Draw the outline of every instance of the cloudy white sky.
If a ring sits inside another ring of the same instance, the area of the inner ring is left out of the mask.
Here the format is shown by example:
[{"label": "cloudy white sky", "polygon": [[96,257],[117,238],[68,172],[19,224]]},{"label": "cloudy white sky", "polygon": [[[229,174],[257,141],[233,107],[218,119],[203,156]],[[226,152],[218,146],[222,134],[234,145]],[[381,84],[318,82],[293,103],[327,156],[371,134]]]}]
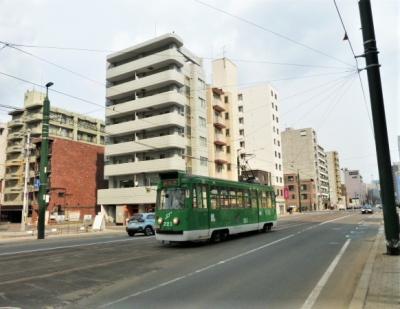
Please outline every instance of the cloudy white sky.
[{"label": "cloudy white sky", "polygon": [[[281,100],[281,130],[289,126],[294,128],[313,127],[317,130],[319,142],[325,149],[339,151],[342,167],[360,169],[366,181],[378,176],[373,136],[367,113],[371,110],[363,102],[360,84],[355,74],[349,75],[349,67],[343,63],[355,64],[348,43],[342,40],[344,34],[332,0],[201,0],[207,3],[330,55],[343,61],[341,62],[290,42],[268,32],[191,0],[146,0],[89,0],[85,1],[71,0],[0,0],[0,41],[29,45],[71,47],[105,50],[118,50],[171,31],[182,37],[187,48],[197,55],[205,58],[204,65],[210,82],[210,59],[222,57],[223,52],[237,64],[239,75],[239,87],[245,87],[256,82],[271,82],[278,90]],[[105,58],[108,52],[92,52],[24,47],[20,48],[100,82],[95,83],[66,72],[6,46],[0,50],[0,72],[13,75],[40,84],[53,80],[55,89],[104,105]],[[392,160],[398,162],[397,137],[400,133],[399,82],[400,57],[400,2],[396,0],[372,0],[372,4],[380,59]],[[352,43],[357,54],[362,54],[362,41],[357,0],[337,0]],[[0,74],[0,92],[1,104],[22,106],[24,92],[33,86]],[[51,104],[104,119],[104,109],[54,93],[51,96]],[[5,111],[0,109],[0,122],[10,120]],[[363,70],[362,76],[369,100],[366,74]],[[307,65],[311,66],[277,65],[269,62]],[[359,66],[365,66],[362,59]]]}]

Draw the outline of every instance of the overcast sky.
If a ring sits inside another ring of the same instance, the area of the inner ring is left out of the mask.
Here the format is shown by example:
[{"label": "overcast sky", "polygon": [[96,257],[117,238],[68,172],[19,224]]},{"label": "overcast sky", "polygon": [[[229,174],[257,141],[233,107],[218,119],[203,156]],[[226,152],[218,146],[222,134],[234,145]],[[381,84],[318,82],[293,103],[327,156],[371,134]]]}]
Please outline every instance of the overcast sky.
[{"label": "overcast sky", "polygon": [[[173,31],[183,39],[186,47],[199,56],[204,58],[204,67],[210,82],[210,60],[225,55],[237,64],[239,76],[239,87],[246,87],[257,82],[270,82],[278,91],[281,101],[281,130],[289,126],[294,128],[311,127],[316,129],[319,142],[326,150],[338,150],[342,167],[360,170],[366,181],[378,177],[373,136],[367,112],[371,114],[369,104],[368,87],[365,70],[361,74],[367,94],[368,106],[364,104],[359,80],[346,63],[354,66],[354,60],[347,42],[342,40],[344,34],[332,0],[236,0],[202,1],[334,57],[339,61],[293,43],[269,32],[192,0],[146,0],[81,1],[73,0],[0,0],[0,41],[30,45],[72,47],[107,50],[118,50],[168,32]],[[20,48],[97,81],[89,81],[45,63],[11,48],[7,47],[0,50],[0,71],[40,84],[53,80],[55,89],[104,105],[105,58],[108,52],[90,52],[24,47]],[[400,2],[396,0],[373,0],[372,5],[380,60],[392,161],[399,161],[397,137],[400,133],[399,83],[400,55]],[[362,54],[362,41],[357,0],[337,0],[338,5],[356,54]],[[22,107],[24,92],[33,86],[0,74],[0,103]],[[51,104],[104,119],[104,109],[54,93],[51,93]],[[4,110],[0,110],[0,121],[8,121],[9,117]],[[277,65],[269,62],[307,65],[311,66]],[[360,67],[364,67],[364,60],[360,59]]]}]

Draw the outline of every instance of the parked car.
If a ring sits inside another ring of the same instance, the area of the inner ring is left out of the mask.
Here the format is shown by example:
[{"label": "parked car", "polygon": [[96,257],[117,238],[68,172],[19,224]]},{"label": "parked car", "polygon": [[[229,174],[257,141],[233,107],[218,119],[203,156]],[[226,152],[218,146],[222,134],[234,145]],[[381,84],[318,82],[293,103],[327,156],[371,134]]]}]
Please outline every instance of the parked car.
[{"label": "parked car", "polygon": [[339,204],[338,206],[338,210],[346,210],[346,206],[342,204]]},{"label": "parked car", "polygon": [[155,227],[155,213],[140,213],[133,215],[128,221],[126,229],[126,230],[129,236],[133,236],[137,233],[142,233],[146,235],[147,236],[154,235]]},{"label": "parked car", "polygon": [[361,214],[373,214],[373,210],[371,206],[372,205],[364,205],[361,209]]}]

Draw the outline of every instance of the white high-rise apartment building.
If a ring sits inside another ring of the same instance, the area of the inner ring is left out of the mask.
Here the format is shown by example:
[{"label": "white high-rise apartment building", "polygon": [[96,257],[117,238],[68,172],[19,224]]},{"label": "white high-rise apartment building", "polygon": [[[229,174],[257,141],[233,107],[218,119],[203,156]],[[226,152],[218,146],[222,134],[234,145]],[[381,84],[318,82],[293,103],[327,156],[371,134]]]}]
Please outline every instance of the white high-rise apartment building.
[{"label": "white high-rise apartment building", "polygon": [[198,175],[208,175],[208,160],[206,88],[201,60],[183,47],[183,41],[176,34],[167,34],[112,54],[107,57],[107,89],[106,130],[108,137],[105,150],[106,162],[104,173],[108,183],[108,189],[98,191],[98,202],[109,218],[117,223],[123,223],[128,216],[135,212],[153,209],[156,201],[156,187],[159,172],[182,171]]},{"label": "white high-rise apartment building", "polygon": [[[5,176],[6,164],[5,166],[6,161],[6,157],[7,139],[8,129],[7,124],[3,123],[0,123],[0,208],[4,201],[4,194]],[[0,220],[1,222],[1,217]]]},{"label": "white high-rise apartment building", "polygon": [[237,149],[236,145],[238,136],[237,119],[237,108],[238,104],[237,99],[237,70],[236,65],[226,58],[214,60],[212,66],[212,78],[213,76],[212,86],[207,90],[208,113],[209,152],[209,176],[212,177],[236,181],[238,180],[237,167]]},{"label": "white high-rise apartment building", "polygon": [[312,179],[316,186],[315,190],[316,196],[314,199],[318,202],[313,207],[314,210],[318,210],[327,209],[329,206],[329,191],[328,168],[326,157],[323,147],[318,144],[316,132],[311,128],[297,129],[287,128],[282,134],[283,169],[285,174],[300,173],[300,179]]},{"label": "white high-rise apartment building", "polygon": [[285,202],[283,198],[283,188],[284,184],[283,173],[282,153],[279,116],[279,110],[278,95],[275,89],[267,84],[265,85],[260,85],[240,90],[238,97],[238,121],[239,125],[238,129],[239,137],[237,143],[241,160],[248,160],[250,169],[256,171],[269,173],[268,182],[275,188],[277,209],[279,213],[285,213]]},{"label": "white high-rise apartment building", "polygon": [[350,207],[363,205],[366,201],[366,185],[363,181],[363,178],[358,170],[350,170],[346,168],[343,170],[344,182],[345,182],[348,204]]}]

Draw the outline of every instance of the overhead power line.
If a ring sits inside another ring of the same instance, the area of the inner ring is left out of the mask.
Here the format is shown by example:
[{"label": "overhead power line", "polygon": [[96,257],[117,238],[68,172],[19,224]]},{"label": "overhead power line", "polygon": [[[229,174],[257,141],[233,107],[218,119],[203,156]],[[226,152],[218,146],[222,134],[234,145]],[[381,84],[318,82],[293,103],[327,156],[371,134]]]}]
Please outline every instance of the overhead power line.
[{"label": "overhead power line", "polygon": [[30,56],[39,60],[46,63],[56,67],[60,69],[70,73],[84,79],[100,85],[104,87],[105,87],[105,83],[95,80],[80,73],[55,63],[36,55],[21,49],[13,45],[6,42],[0,41],[0,43],[4,44],[8,47],[13,49]]},{"label": "overhead power line", "polygon": [[[254,59],[230,58],[229,59],[235,62],[238,62],[254,64],[263,64],[283,66],[308,67],[314,68],[331,69],[346,69],[349,67],[338,66],[322,65],[302,63],[294,63],[274,61],[262,59],[260,60]],[[2,48],[9,46],[31,48],[37,48],[63,50],[83,51],[92,52],[111,53],[117,51],[109,50],[100,50],[83,48],[67,47],[48,46],[20,44],[12,42],[5,42],[2,44],[7,43]],[[212,61],[220,58],[204,56],[198,56],[202,59]],[[170,54],[164,53],[166,54],[159,53],[151,56],[154,57],[170,57]]]},{"label": "overhead power line", "polygon": [[310,46],[306,44],[295,40],[287,36],[267,28],[258,24],[254,22],[237,15],[235,15],[231,13],[219,8],[199,0],[193,0],[196,2],[204,6],[208,7],[225,15],[227,15],[236,19],[260,29],[264,31],[272,34],[280,38],[290,42],[294,44],[298,45],[329,58],[336,60],[336,61],[351,67],[353,67],[353,66],[338,58],[328,54],[322,51]]},{"label": "overhead power line", "polygon": [[342,26],[345,33],[345,39],[348,43],[352,52],[356,66],[361,89],[364,103],[366,110],[367,115],[369,119],[369,124],[372,131],[373,132],[374,132],[371,117],[369,113],[369,108],[367,100],[365,91],[361,77],[360,73],[361,69],[359,67],[358,61],[356,56],[349,36],[346,28],[341,14],[337,4],[335,0],[333,0],[334,5],[339,18]]}]

